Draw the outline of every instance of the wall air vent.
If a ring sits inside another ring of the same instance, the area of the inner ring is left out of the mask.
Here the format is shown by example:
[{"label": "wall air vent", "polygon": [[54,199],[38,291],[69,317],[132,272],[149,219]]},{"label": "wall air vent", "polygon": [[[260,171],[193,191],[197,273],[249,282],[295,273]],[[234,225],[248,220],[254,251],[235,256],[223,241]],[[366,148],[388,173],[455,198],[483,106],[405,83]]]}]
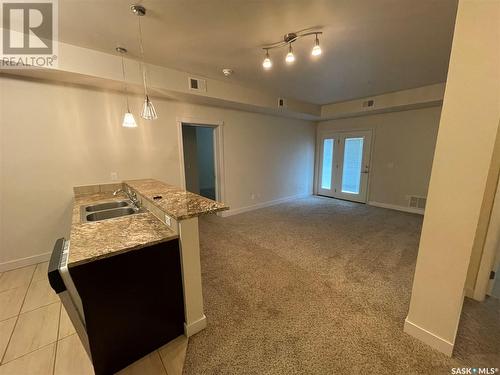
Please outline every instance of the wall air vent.
[{"label": "wall air vent", "polygon": [[206,84],[206,80],[192,77],[188,77],[189,90],[194,91],[202,92],[206,92],[207,91]]},{"label": "wall air vent", "polygon": [[426,197],[410,196],[409,197],[409,207],[419,209],[425,209],[426,203]]},{"label": "wall air vent", "polygon": [[278,100],[278,108],[286,108],[287,105],[286,100],[285,98],[279,97]]},{"label": "wall air vent", "polygon": [[374,100],[367,100],[363,102],[362,105],[363,108],[369,108],[374,107]]}]

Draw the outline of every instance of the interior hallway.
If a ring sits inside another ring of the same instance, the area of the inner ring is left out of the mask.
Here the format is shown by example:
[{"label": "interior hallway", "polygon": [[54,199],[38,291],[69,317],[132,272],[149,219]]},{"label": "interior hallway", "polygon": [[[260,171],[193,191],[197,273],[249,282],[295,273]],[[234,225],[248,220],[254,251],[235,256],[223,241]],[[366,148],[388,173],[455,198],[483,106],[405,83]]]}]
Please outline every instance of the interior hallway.
[{"label": "interior hallway", "polygon": [[[489,366],[493,363],[500,363],[500,334],[483,336],[481,330],[470,329],[484,319],[479,319],[473,303],[466,303],[456,347],[457,357],[449,358],[404,333],[402,328],[408,309],[422,220],[422,216],[321,197],[311,197],[226,218],[207,216],[200,221],[201,252],[205,302],[208,328],[189,339],[184,374],[264,374],[394,373],[449,374],[452,367],[473,366]],[[498,303],[489,305],[484,316],[500,316],[500,307]],[[482,342],[488,338],[490,342],[481,344],[481,356],[471,343]],[[499,326],[488,328],[498,333]]]}]

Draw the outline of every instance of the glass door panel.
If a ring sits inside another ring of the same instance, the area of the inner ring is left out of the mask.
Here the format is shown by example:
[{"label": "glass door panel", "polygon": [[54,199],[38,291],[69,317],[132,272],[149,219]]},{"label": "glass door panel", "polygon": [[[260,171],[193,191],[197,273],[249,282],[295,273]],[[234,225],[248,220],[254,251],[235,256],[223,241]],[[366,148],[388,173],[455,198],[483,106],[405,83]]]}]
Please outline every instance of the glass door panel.
[{"label": "glass door panel", "polygon": [[334,197],[334,190],[338,179],[337,174],[338,159],[339,147],[338,149],[339,140],[335,135],[334,137],[329,136],[321,138],[320,142],[320,151],[318,187],[318,194]]},{"label": "glass door panel", "polygon": [[349,132],[326,133],[319,139],[319,164],[317,186],[317,194],[359,202],[366,202],[367,197],[371,138],[371,131],[355,131]]},{"label": "glass door panel", "polygon": [[334,143],[335,145],[334,139],[324,139],[323,146],[322,164],[321,179],[321,189],[331,190],[332,182],[332,171],[334,151]]},{"label": "glass door panel", "polygon": [[364,138],[360,137],[361,138],[345,138],[342,174],[342,181],[341,192],[345,193],[356,194],[360,194],[361,173],[363,154],[363,148]]}]

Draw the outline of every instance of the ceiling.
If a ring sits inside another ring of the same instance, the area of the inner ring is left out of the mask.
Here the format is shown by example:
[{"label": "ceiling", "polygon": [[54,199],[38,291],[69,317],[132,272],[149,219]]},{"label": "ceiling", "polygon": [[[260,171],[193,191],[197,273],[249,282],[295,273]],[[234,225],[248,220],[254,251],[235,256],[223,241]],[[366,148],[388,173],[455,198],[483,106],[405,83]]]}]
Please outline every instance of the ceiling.
[{"label": "ceiling", "polygon": [[[331,103],[426,85],[445,81],[446,77],[457,4],[457,0],[214,0],[145,0],[136,2],[147,7],[147,15],[142,19],[145,55],[148,62],[216,79],[227,80],[244,86],[272,91],[277,94],[317,104]],[[132,2],[123,0],[59,0],[59,39],[64,42],[111,53],[119,45],[128,48],[131,56],[138,56],[137,18],[128,10]],[[280,40],[285,33],[317,26],[324,33],[320,40],[323,54],[314,60],[310,54],[313,44],[313,38],[302,39],[293,44],[297,61],[291,66],[286,66],[284,60],[286,49],[270,51],[274,66],[270,71],[264,71],[261,66],[264,54],[260,46]],[[222,68],[231,68],[235,72],[230,78],[224,78]]]}]

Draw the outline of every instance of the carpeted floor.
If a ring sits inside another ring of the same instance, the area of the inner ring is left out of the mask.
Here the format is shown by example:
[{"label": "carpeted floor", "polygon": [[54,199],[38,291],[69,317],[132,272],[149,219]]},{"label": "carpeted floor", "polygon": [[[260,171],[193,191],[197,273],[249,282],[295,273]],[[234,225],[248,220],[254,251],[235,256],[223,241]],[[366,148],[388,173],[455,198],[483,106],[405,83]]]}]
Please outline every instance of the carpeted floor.
[{"label": "carpeted floor", "polygon": [[[457,357],[450,359],[402,332],[408,307],[422,221],[421,216],[326,198],[311,197],[226,218],[211,216],[200,219],[200,233],[205,310],[208,320],[208,328],[189,339],[184,374],[450,374],[452,367],[475,366],[500,367],[500,329],[491,322],[490,329],[496,329],[496,341],[480,346],[480,335],[472,339],[457,339]],[[471,300],[464,306],[470,322],[461,324],[461,331],[473,334],[478,325]],[[491,303],[482,315],[493,321],[500,316],[500,305]]]}]

